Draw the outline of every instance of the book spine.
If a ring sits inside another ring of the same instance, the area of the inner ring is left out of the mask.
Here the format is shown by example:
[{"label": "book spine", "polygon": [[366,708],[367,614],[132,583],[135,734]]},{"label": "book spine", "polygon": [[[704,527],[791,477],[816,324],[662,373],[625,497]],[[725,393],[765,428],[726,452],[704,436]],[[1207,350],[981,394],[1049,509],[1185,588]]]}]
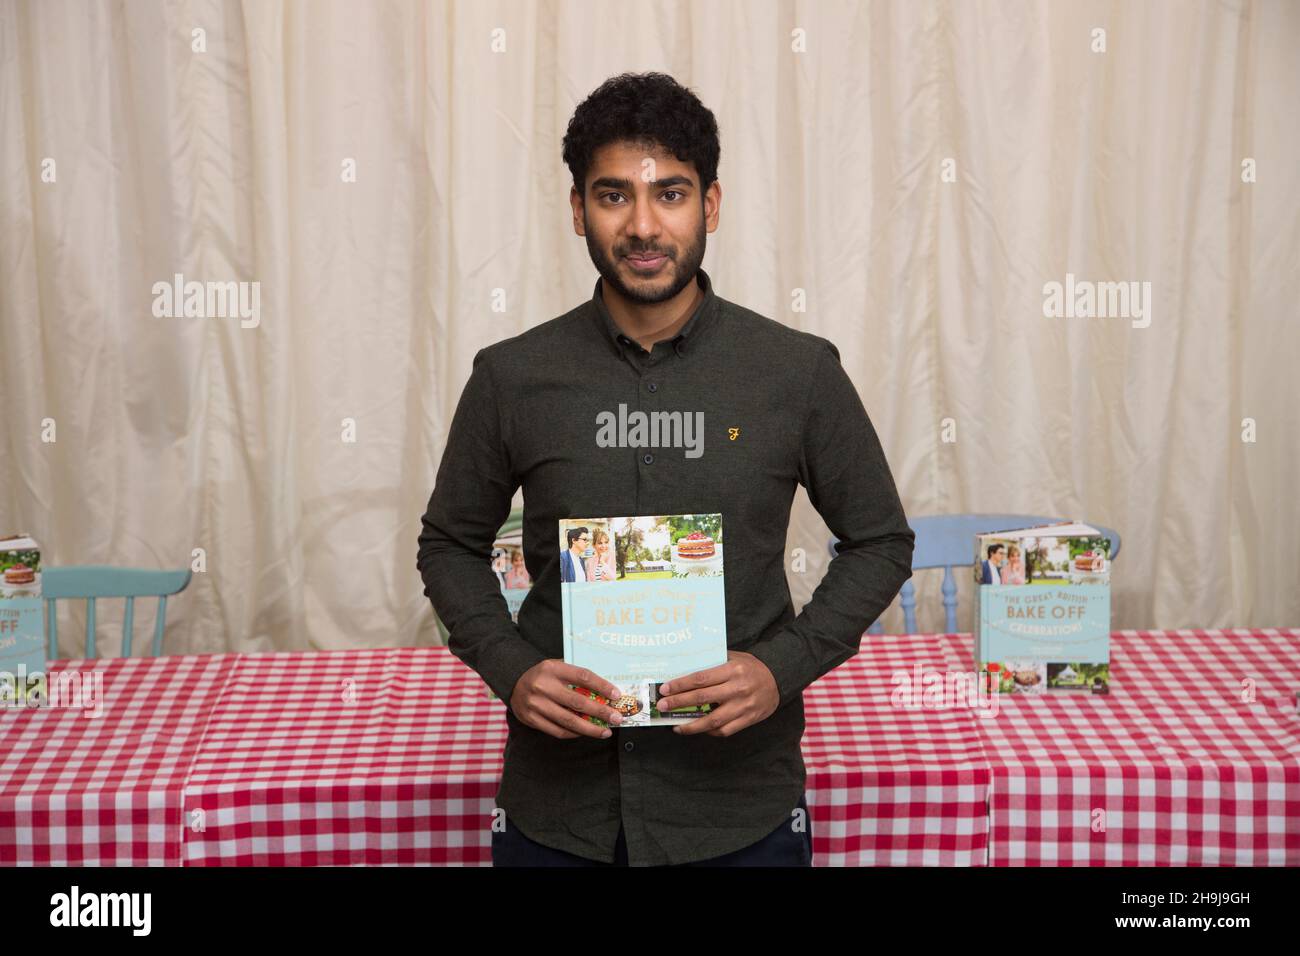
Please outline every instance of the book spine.
[{"label": "book spine", "polygon": [[983,588],[980,562],[981,542],[980,536],[976,536],[975,541],[973,604],[973,614],[971,627],[973,639],[975,670],[979,672],[984,659],[983,654],[983,620],[981,612],[981,596]]}]

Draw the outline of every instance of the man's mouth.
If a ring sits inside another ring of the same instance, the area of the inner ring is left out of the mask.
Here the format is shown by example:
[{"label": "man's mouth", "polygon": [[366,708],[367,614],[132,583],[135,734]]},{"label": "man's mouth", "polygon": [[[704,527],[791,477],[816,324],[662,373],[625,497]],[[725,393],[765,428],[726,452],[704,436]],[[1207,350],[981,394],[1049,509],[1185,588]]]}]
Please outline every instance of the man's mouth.
[{"label": "man's mouth", "polygon": [[638,271],[649,272],[657,270],[668,259],[664,254],[632,254],[625,257],[631,266]]}]

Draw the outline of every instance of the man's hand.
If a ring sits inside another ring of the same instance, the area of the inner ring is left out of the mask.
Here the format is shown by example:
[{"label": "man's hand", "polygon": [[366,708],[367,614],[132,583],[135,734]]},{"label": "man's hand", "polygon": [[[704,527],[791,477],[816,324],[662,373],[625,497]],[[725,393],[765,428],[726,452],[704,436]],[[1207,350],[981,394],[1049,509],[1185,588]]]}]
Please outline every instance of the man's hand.
[{"label": "man's hand", "polygon": [[599,726],[575,714],[574,709],[614,724],[622,723],[622,715],[608,706],[602,704],[571,688],[570,684],[590,689],[612,700],[619,696],[619,688],[588,670],[568,664],[560,659],[547,659],[532,667],[519,678],[512,692],[509,706],[521,722],[556,738],[571,739],[581,736],[608,738],[613,732],[608,728]]},{"label": "man's hand", "polygon": [[661,711],[709,703],[717,704],[707,716],[693,719],[673,729],[682,734],[706,733],[716,736],[727,737],[767,718],[778,708],[780,698],[775,678],[759,659],[746,652],[728,650],[728,663],[680,677],[664,684],[663,689],[671,692],[671,696],[661,697],[655,706]]}]

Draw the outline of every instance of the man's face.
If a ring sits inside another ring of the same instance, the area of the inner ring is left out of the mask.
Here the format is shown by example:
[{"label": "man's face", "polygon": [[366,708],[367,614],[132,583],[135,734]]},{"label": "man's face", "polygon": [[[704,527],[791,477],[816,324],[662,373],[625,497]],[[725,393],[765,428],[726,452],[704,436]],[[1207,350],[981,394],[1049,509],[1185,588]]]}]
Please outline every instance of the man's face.
[{"label": "man's face", "polygon": [[1006,556],[1004,551],[999,550],[994,555],[994,564],[1000,568],[1006,561]]},{"label": "man's face", "polygon": [[590,535],[583,535],[575,538],[572,546],[573,550],[580,551],[578,552],[585,551],[590,540]]},{"label": "man's face", "polygon": [[604,283],[631,301],[650,304],[672,299],[694,279],[705,253],[706,233],[716,231],[720,200],[720,186],[713,182],[702,199],[694,165],[683,163],[661,148],[629,143],[613,143],[596,150],[589,173],[586,197],[580,197],[575,189],[570,193],[576,231],[586,238],[589,253]]}]

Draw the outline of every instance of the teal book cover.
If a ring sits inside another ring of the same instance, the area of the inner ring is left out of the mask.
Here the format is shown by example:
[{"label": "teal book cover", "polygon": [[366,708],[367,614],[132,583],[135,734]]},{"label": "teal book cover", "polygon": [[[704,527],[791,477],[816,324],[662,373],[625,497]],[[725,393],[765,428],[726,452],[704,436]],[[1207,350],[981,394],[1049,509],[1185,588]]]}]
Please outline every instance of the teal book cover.
[{"label": "teal book cover", "polygon": [[727,662],[724,577],[724,537],[720,513],[561,519],[558,523],[561,555],[561,590],[565,661],[590,670],[619,687],[620,697],[607,701],[625,717],[620,727],[665,726],[697,718],[711,711],[709,704],[661,713],[656,706],[660,683]]},{"label": "teal book cover", "polygon": [[991,691],[1024,694],[1064,691],[1106,694],[1110,685],[1110,540],[1088,525],[1072,522],[981,534],[976,537],[974,635],[976,666]]},{"label": "teal book cover", "polygon": [[[491,567],[498,583],[512,621],[517,624],[520,611],[531,590],[533,582],[527,569],[522,544],[522,520],[513,516],[499,531],[491,552]],[[497,699],[496,694],[484,683],[484,696],[490,700]]]},{"label": "teal book cover", "polygon": [[24,535],[0,538],[0,706],[42,705],[46,697],[46,672],[45,603],[41,596],[41,567],[39,546],[30,537]]}]

